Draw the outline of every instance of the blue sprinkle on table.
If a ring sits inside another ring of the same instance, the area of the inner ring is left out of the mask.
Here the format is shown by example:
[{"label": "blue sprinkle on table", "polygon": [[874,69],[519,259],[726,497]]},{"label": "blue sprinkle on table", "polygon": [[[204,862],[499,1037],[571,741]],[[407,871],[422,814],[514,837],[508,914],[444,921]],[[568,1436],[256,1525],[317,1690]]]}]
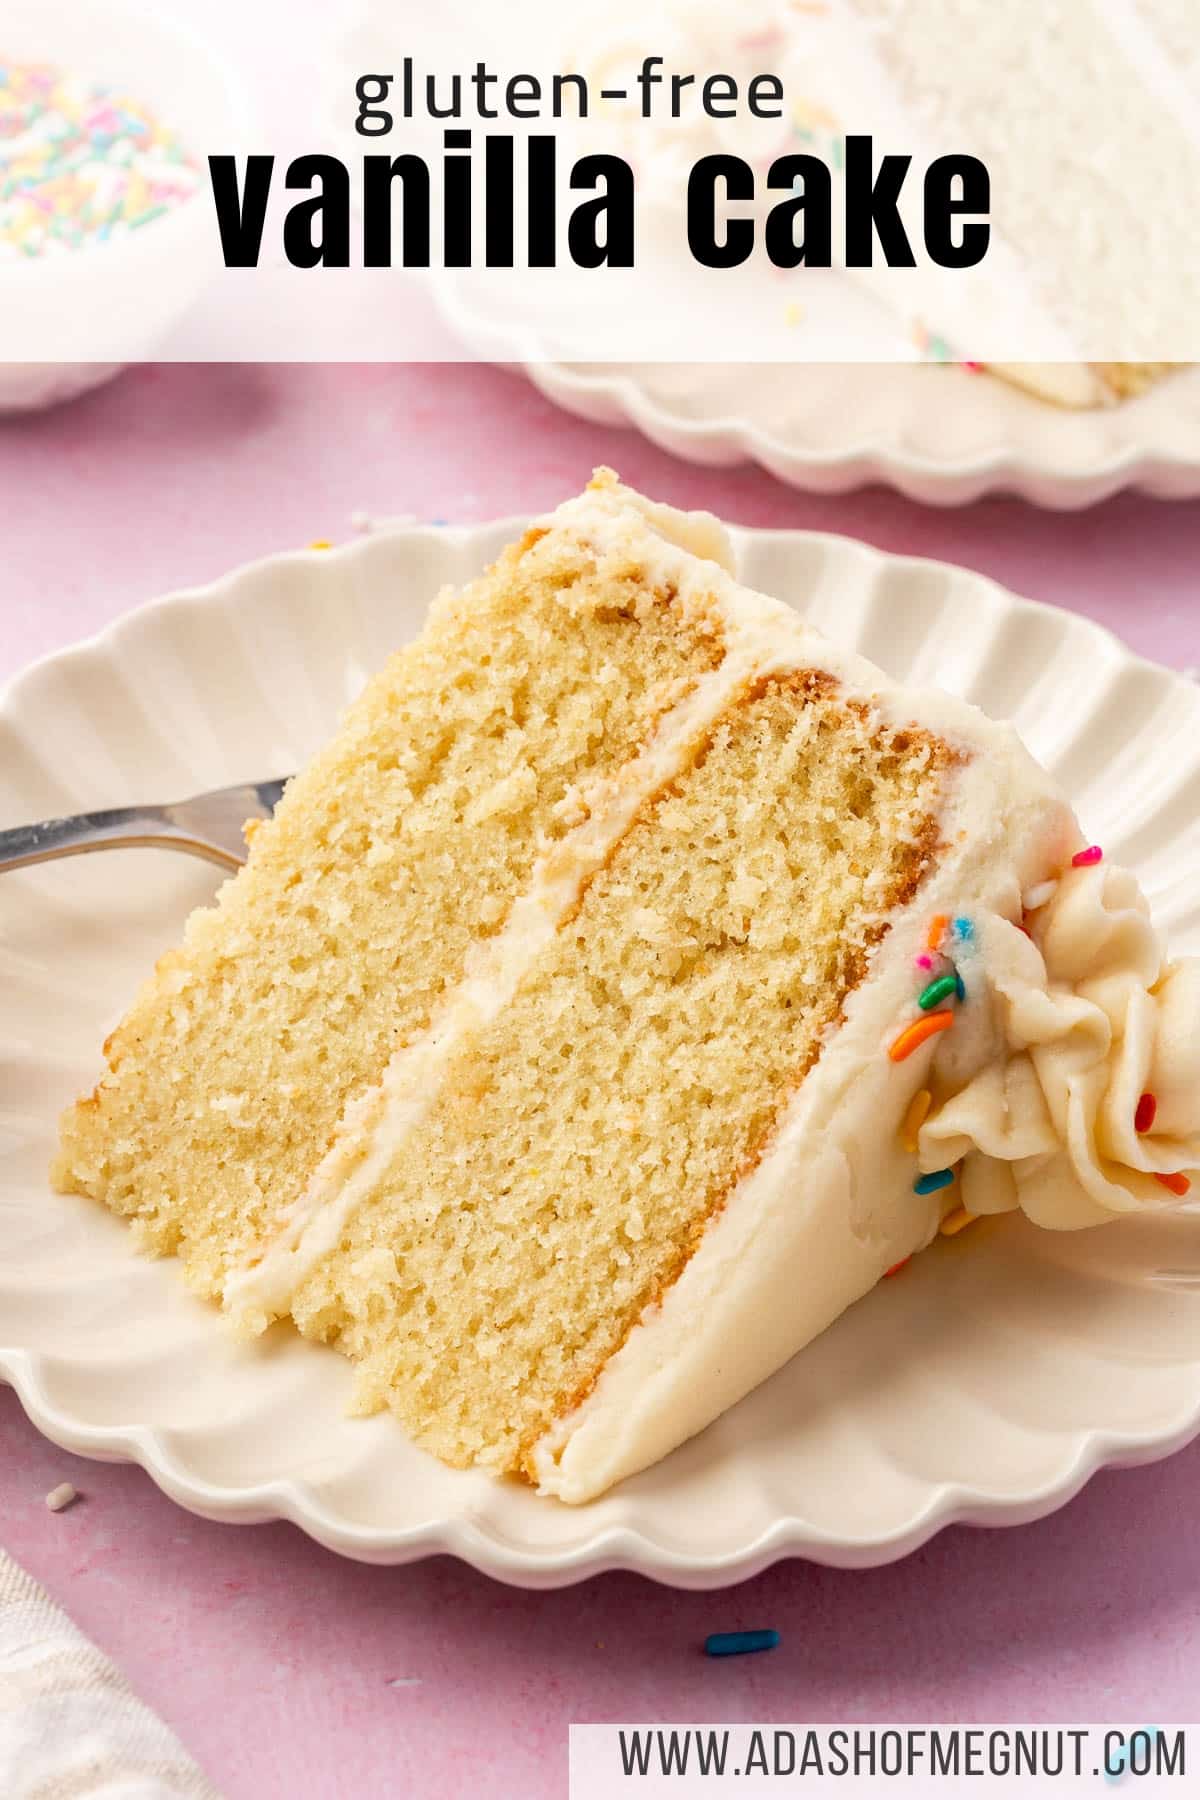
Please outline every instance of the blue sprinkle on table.
[{"label": "blue sprinkle on table", "polygon": [[704,1643],[705,1653],[712,1657],[721,1657],[755,1653],[772,1649],[778,1646],[780,1639],[778,1631],[770,1629],[710,1634]]}]

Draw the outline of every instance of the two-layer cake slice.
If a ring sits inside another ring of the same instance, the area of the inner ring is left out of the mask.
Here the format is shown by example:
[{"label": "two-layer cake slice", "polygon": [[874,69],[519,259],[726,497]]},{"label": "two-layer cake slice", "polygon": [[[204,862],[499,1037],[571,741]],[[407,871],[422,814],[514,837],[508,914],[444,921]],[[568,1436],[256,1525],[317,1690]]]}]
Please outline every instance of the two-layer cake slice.
[{"label": "two-layer cake slice", "polygon": [[[1128,877],[1075,857],[1085,846],[1069,807],[1008,731],[948,697],[902,689],[806,627],[792,609],[737,586],[715,521],[653,506],[605,474],[531,531],[478,583],[437,603],[424,636],[389,663],[251,845],[249,864],[164,962],[109,1045],[110,1074],[65,1120],[58,1180],[136,1218],[152,1248],[180,1251],[193,1281],[253,1329],[282,1316],[354,1360],[361,1408],[390,1407],[418,1441],[452,1463],[519,1472],[567,1500],[583,1500],[661,1456],[761,1381],[960,1209],[998,1211],[1023,1203],[1047,1224],[1089,1223],[1125,1206],[1169,1201],[1200,1159],[1200,1009],[1191,972],[1167,967]],[[1154,1090],[1158,1122],[1134,1129],[1140,1093]]]}]

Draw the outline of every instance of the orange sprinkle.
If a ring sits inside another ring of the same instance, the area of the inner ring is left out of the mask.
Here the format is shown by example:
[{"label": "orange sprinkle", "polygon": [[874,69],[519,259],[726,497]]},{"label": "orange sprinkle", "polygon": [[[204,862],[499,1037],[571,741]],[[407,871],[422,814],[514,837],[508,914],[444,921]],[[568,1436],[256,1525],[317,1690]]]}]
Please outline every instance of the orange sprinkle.
[{"label": "orange sprinkle", "polygon": [[1190,1181],[1188,1177],[1180,1173],[1167,1174],[1156,1173],[1155,1178],[1162,1186],[1177,1196],[1183,1198],[1190,1190]]},{"label": "orange sprinkle", "polygon": [[976,1215],[972,1215],[964,1208],[960,1206],[943,1220],[940,1226],[941,1235],[954,1236],[976,1221]]},{"label": "orange sprinkle", "polygon": [[1135,1114],[1135,1130],[1140,1136],[1148,1133],[1153,1127],[1157,1112],[1157,1099],[1152,1093],[1147,1092],[1140,1095]]},{"label": "orange sprinkle", "polygon": [[916,1154],[918,1147],[918,1135],[920,1128],[929,1112],[932,1101],[931,1092],[927,1089],[922,1089],[913,1096],[901,1127],[900,1136],[903,1147],[911,1153]]},{"label": "orange sprinkle", "polygon": [[949,915],[936,915],[931,922],[926,941],[926,947],[932,951],[937,951],[949,924]]},{"label": "orange sprinkle", "polygon": [[899,1034],[889,1048],[888,1055],[893,1062],[902,1062],[931,1037],[949,1028],[954,1022],[954,1014],[948,1010],[927,1014],[915,1021]]},{"label": "orange sprinkle", "polygon": [[883,1278],[885,1279],[893,1277],[899,1273],[912,1259],[910,1254],[890,1267],[886,1270]]}]

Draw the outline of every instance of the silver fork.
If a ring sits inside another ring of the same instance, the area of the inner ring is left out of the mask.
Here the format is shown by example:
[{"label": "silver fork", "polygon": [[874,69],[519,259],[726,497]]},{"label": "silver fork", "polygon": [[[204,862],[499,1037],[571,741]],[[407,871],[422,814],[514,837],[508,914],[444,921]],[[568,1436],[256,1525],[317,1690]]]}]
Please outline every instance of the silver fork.
[{"label": "silver fork", "polygon": [[248,821],[271,817],[289,777],[212,791],[174,804],[115,808],[45,821],[0,831],[0,872],[68,856],[117,847],[157,847],[174,849],[205,859],[227,870],[236,869],[246,858],[242,827]]}]

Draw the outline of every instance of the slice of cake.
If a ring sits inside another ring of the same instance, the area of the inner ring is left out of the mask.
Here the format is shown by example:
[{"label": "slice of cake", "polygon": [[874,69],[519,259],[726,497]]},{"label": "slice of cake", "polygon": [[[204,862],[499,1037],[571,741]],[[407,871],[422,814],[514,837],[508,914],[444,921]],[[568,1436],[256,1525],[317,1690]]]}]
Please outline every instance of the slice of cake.
[{"label": "slice of cake", "polygon": [[580,1502],[667,1453],[772,1372],[942,1226],[1020,1206],[1046,1226],[1088,1225],[1134,1207],[1177,1203],[1200,1162],[1200,969],[1166,963],[1134,882],[1087,847],[1066,801],[1008,730],[949,697],[905,690],[815,633],[789,608],[738,586],[716,521],[651,505],[602,471],[584,494],[532,528],[477,583],[437,601],[423,636],[388,663],[251,842],[248,864],[157,970],[108,1046],[109,1075],[65,1117],[57,1181],[133,1218],[147,1247],[180,1254],[191,1280],[253,1331],[281,1317],[353,1359],[360,1410],[391,1409],[417,1441],[451,1463],[521,1473],[547,1493]]},{"label": "slice of cake", "polygon": [[1067,408],[1083,410],[1117,404],[1147,391],[1179,365],[1172,363],[1042,363],[994,363],[983,365],[989,372],[1043,399]]},{"label": "slice of cake", "polygon": [[[834,191],[832,259],[897,322],[897,361],[907,340],[930,361],[967,361],[1052,403],[1077,410],[1115,405],[1144,392],[1180,365],[1166,358],[1194,344],[1192,297],[1200,284],[1200,237],[1185,197],[1200,190],[1200,133],[1194,0],[1073,0],[1067,7],[1022,0],[761,0],[735,8],[720,0],[615,0],[583,21],[568,18],[564,66],[583,67],[601,99],[575,128],[591,147],[616,150],[637,169],[641,203],[653,211],[653,239],[690,258],[682,231],[690,172],[703,157],[733,153],[755,172],[755,197],[737,206],[763,223],[790,182],[766,180],[777,158],[814,153],[831,172]],[[877,156],[910,156],[913,170],[897,204],[917,266],[889,268],[877,248],[872,266],[847,268],[844,239],[846,137],[871,136]],[[977,268],[949,273],[924,253],[921,173],[938,155],[973,154],[989,170],[991,241]],[[704,108],[700,82],[713,71],[728,72],[744,96],[757,76],[775,75],[783,89],[783,117],[754,117],[747,106]],[[695,72],[673,107],[655,103],[646,117],[637,76],[645,56],[660,56],[665,72]],[[801,266],[781,289],[781,315],[803,300],[808,270]],[[812,333],[793,340],[798,357],[821,355]]]}]

